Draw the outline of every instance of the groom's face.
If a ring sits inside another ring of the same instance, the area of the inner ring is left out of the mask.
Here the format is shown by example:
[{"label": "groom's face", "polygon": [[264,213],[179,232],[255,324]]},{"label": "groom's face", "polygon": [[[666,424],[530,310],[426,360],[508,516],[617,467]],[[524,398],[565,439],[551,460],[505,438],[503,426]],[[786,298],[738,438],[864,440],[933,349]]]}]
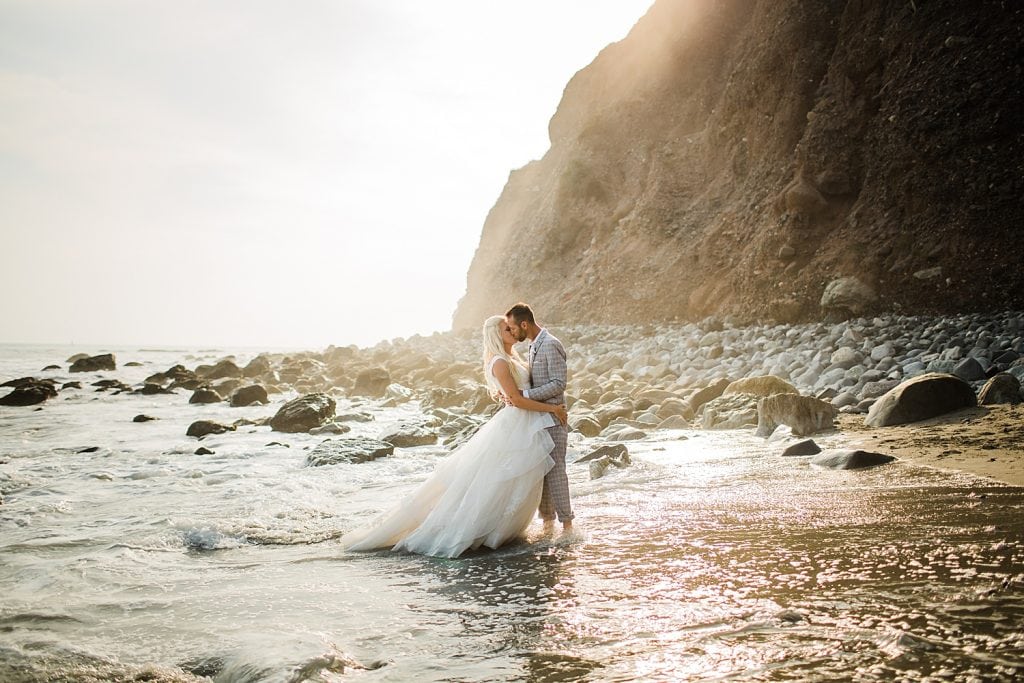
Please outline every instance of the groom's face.
[{"label": "groom's face", "polygon": [[511,329],[513,335],[517,342],[523,342],[527,337],[527,333],[525,329],[527,325],[526,321],[519,323],[511,316],[507,316],[506,321]]}]

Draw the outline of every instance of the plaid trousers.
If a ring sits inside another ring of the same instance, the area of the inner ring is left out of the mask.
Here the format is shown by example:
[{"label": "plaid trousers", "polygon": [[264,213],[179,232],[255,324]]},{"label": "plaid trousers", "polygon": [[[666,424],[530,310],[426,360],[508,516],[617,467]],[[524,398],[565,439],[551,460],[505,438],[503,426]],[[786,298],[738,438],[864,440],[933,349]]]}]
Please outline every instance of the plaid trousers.
[{"label": "plaid trousers", "polygon": [[570,521],[574,518],[571,507],[565,460],[566,453],[568,432],[566,426],[558,425],[546,429],[554,442],[554,446],[550,454],[554,462],[554,466],[547,474],[544,479],[541,501],[538,509],[541,518],[546,521],[554,520],[556,513],[559,520],[564,523]]}]

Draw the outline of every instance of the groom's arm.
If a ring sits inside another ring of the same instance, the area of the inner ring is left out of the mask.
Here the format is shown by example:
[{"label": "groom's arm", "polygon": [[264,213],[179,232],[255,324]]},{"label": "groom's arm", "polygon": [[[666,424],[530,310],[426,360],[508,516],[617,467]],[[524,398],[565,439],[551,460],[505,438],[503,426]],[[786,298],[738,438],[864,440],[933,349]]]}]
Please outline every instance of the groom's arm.
[{"label": "groom's arm", "polygon": [[545,374],[549,381],[524,391],[524,396],[533,400],[544,401],[564,393],[567,381],[567,367],[565,350],[559,342],[549,341],[541,346],[533,362],[534,368],[541,364],[545,369]]}]

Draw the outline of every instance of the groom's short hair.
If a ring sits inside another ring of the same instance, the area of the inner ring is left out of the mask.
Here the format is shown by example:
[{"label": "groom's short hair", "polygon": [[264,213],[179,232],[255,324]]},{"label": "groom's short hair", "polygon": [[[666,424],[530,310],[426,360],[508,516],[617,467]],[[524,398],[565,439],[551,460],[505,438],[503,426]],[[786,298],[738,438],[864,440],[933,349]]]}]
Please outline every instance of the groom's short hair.
[{"label": "groom's short hair", "polygon": [[506,317],[511,317],[518,324],[525,321],[535,325],[535,318],[532,310],[527,304],[520,302],[511,307],[506,313]]}]

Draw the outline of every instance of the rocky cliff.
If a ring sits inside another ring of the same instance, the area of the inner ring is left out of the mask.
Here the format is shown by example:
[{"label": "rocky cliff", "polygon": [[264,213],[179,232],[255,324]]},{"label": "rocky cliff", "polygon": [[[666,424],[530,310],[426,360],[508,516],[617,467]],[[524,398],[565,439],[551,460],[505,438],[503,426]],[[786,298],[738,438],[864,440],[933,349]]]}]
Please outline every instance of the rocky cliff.
[{"label": "rocky cliff", "polygon": [[570,81],[549,127],[551,146],[545,157],[513,172],[486,220],[453,325],[470,328],[519,299],[530,302],[546,322],[640,322],[731,314],[742,320],[794,321],[883,311],[937,313],[1016,308],[1024,305],[1024,276],[1020,256],[1024,166],[1022,76],[1024,57],[1024,4],[1010,1],[905,0],[658,0],[623,40],[607,47]]}]

